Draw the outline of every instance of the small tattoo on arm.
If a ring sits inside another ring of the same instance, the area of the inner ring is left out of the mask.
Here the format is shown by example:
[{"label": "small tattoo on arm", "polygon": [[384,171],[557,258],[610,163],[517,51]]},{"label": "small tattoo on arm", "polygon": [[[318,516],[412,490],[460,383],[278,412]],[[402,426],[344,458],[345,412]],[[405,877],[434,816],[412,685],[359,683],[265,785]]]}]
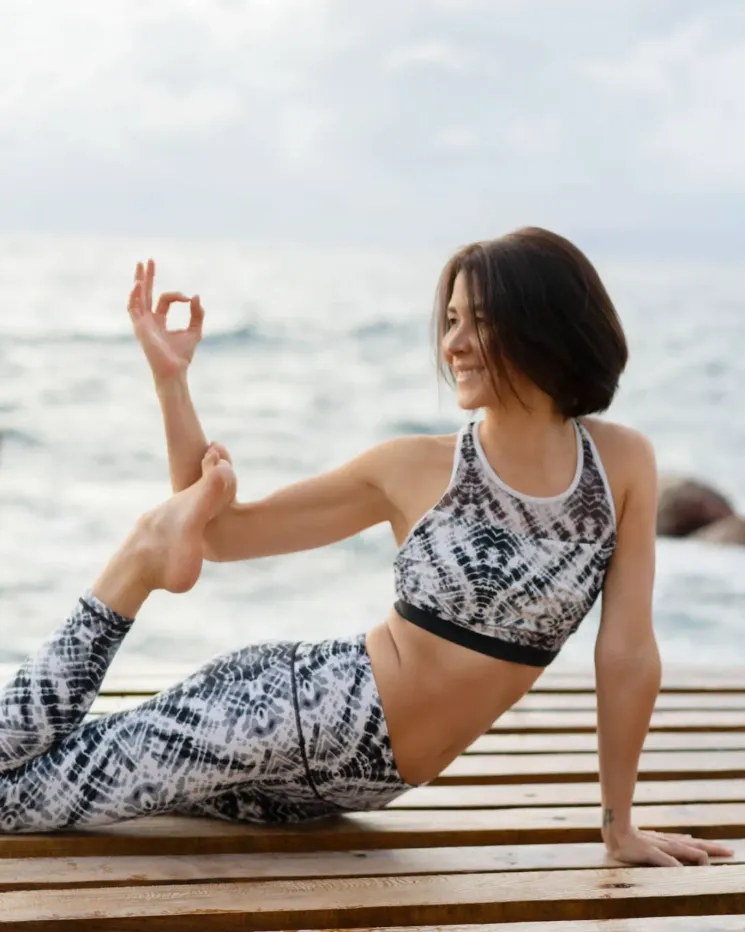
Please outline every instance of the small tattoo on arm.
[{"label": "small tattoo on arm", "polygon": [[609,809],[604,809],[603,814],[603,827],[606,828],[613,824],[614,818],[613,810]]}]

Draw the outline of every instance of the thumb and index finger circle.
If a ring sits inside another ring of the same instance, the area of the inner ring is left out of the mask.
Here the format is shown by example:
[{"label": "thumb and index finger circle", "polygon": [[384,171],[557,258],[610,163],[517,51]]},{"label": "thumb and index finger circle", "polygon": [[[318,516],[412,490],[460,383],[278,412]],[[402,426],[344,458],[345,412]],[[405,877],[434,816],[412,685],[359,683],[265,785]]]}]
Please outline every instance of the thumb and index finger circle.
[{"label": "thumb and index finger circle", "polygon": [[154,314],[166,317],[172,304],[176,302],[185,303],[190,303],[190,298],[181,292],[167,292],[160,295]]}]

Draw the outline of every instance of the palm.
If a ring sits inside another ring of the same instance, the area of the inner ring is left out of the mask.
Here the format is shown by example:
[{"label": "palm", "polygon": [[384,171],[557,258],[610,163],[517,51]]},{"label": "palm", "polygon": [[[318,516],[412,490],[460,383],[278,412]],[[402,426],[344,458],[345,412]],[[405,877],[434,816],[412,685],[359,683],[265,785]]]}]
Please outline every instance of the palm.
[{"label": "palm", "polygon": [[168,331],[165,325],[165,319],[159,321],[152,312],[135,321],[134,326],[135,336],[142,347],[154,375],[161,377],[176,374],[188,368],[201,337],[201,333],[185,330]]},{"label": "palm", "polygon": [[[183,373],[190,364],[197,346],[202,337],[202,326],[204,312],[198,297],[189,298],[181,292],[172,292],[161,295],[154,311],[152,307],[152,297],[155,269],[154,263],[150,260],[145,267],[139,262],[135,272],[135,283],[130,296],[128,309],[136,337],[143,349],[155,379],[163,379]],[[167,322],[168,311],[174,302],[189,303],[191,312],[188,328],[168,331]]]}]

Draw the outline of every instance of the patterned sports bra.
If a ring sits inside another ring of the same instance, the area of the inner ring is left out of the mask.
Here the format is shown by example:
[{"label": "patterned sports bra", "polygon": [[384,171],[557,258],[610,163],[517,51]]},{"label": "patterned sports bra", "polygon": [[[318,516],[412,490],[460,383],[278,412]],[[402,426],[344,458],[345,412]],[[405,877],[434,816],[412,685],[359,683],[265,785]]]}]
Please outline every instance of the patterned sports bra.
[{"label": "patterned sports bra", "polygon": [[577,470],[568,490],[553,497],[534,497],[517,492],[501,481],[489,464],[481,446],[476,422],[468,424],[459,432],[450,484],[441,499],[417,522],[399,550],[394,565],[397,602],[394,607],[401,617],[439,636],[482,653],[513,662],[542,667],[548,665],[593,606],[601,590],[616,541],[615,511],[608,481],[596,447],[587,429],[575,421],[577,444]]}]

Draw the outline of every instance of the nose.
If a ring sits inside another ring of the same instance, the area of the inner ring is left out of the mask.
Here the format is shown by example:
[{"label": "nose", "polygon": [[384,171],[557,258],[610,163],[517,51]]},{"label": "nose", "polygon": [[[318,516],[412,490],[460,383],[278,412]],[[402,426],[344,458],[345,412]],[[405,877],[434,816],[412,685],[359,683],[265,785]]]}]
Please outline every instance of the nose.
[{"label": "nose", "polygon": [[445,335],[443,341],[443,348],[446,354],[456,355],[465,353],[471,349],[472,343],[472,336],[471,329],[466,321],[461,320],[449,329]]}]

